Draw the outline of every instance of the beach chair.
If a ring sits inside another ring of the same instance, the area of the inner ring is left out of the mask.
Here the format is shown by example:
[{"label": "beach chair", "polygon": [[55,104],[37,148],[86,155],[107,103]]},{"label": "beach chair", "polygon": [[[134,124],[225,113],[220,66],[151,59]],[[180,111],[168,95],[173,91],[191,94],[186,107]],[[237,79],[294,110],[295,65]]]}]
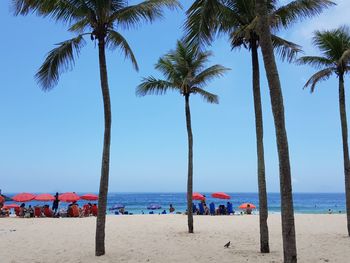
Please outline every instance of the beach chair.
[{"label": "beach chair", "polygon": [[97,205],[94,204],[91,208],[91,212],[93,216],[97,216],[98,213],[98,209]]},{"label": "beach chair", "polygon": [[197,212],[197,208],[195,204],[196,203],[192,203],[192,210],[193,214],[196,214]]},{"label": "beach chair", "polygon": [[36,206],[35,208],[34,206],[34,216],[37,217],[41,217],[42,216],[41,209],[41,208]]},{"label": "beach chair", "polygon": [[198,205],[199,209],[199,215],[204,215],[205,213],[205,212],[204,208],[203,203],[199,203]]},{"label": "beach chair", "polygon": [[52,217],[53,216],[53,212],[49,207],[45,207],[43,210],[45,216],[48,217]]},{"label": "beach chair", "polygon": [[216,214],[215,205],[212,201],[209,205],[210,211],[210,215],[215,215]]},{"label": "beach chair", "polygon": [[227,205],[227,214],[230,215],[235,213],[235,211],[233,211],[233,207],[231,202],[228,202]]},{"label": "beach chair", "polygon": [[20,208],[19,207],[15,207],[14,209],[16,216],[20,216]]}]

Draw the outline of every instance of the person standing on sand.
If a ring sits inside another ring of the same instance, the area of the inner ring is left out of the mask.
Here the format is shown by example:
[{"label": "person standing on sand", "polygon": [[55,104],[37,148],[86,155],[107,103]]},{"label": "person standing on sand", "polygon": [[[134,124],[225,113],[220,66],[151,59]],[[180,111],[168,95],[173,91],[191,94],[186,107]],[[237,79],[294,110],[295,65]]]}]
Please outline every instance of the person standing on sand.
[{"label": "person standing on sand", "polygon": [[172,204],[170,204],[169,211],[170,214],[174,213],[175,209]]},{"label": "person standing on sand", "polygon": [[59,195],[57,191],[55,195],[55,200],[53,202],[52,209],[55,215],[57,214],[58,207],[59,205],[59,201],[58,197]]}]

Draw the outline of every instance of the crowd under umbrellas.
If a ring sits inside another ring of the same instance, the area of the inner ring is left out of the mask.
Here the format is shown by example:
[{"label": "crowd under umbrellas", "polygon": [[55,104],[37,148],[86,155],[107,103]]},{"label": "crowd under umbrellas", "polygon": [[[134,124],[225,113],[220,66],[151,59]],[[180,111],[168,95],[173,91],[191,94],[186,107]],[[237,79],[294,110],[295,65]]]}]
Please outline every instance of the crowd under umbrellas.
[{"label": "crowd under umbrellas", "polygon": [[[0,203],[3,203],[3,210],[11,211],[11,214],[19,214],[19,209],[23,207],[30,211],[34,210],[34,216],[41,217],[45,216],[48,217],[64,217],[69,216],[74,217],[87,216],[91,215],[92,205],[90,202],[98,200],[98,196],[90,193],[82,195],[79,195],[74,192],[68,192],[66,193],[56,194],[55,196],[48,193],[37,194],[25,193],[21,193],[14,196],[12,198],[6,197],[6,202],[0,199]],[[240,206],[235,199],[235,207],[231,202],[231,196],[223,192],[216,192],[207,197],[205,195],[195,192],[193,195],[193,213],[196,215],[222,215],[245,214],[251,214],[256,207],[253,203],[242,203]],[[118,198],[121,203],[114,203],[112,198],[109,208],[109,213],[117,215],[131,215],[135,213],[148,214],[185,214],[188,212],[178,202],[173,206],[172,202],[167,203],[160,200],[153,199],[153,201],[160,201],[160,203],[151,202],[147,205],[147,199],[145,199],[143,209],[139,207],[137,210],[128,201],[124,204],[123,199]],[[79,203],[81,206],[73,216],[67,212],[72,206]],[[47,203],[53,201],[52,211]],[[58,203],[60,203],[60,209],[58,209]],[[97,212],[97,207],[95,203],[95,209]],[[55,199],[57,206],[55,208]],[[28,208],[24,206],[29,204]],[[127,208],[131,209],[128,212]],[[4,197],[0,196],[3,200]],[[238,214],[235,210],[239,211]]]},{"label": "crowd under umbrellas", "polygon": [[[11,209],[13,209],[16,216],[23,217],[78,217],[94,215],[95,217],[97,214],[97,204],[95,203],[93,204],[88,201],[98,201],[98,196],[94,194],[90,194],[78,195],[74,192],[70,192],[59,194],[58,193],[54,196],[48,193],[37,194],[37,195],[30,193],[23,192],[18,194],[6,200],[1,196],[2,200],[0,200],[1,207],[1,211],[2,215],[9,216],[11,213]],[[68,205],[66,209],[62,205],[60,210],[58,209],[60,202],[64,202]],[[85,201],[85,203],[81,209],[77,203],[80,200]],[[43,202],[45,203],[52,202],[52,210],[48,204],[38,205]],[[37,204],[34,207],[30,204],[26,207],[26,203],[30,203],[34,202]],[[7,203],[8,200],[14,201],[18,203]],[[21,202],[21,205],[17,204]]]}]

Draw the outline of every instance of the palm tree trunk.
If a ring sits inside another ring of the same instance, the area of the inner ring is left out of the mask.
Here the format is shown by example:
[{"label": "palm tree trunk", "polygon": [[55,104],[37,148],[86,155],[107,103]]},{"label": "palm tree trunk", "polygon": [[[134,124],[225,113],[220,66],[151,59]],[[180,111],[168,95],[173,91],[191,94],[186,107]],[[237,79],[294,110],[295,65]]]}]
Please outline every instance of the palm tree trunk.
[{"label": "palm tree trunk", "polygon": [[103,99],[105,124],[104,137],[103,149],[102,162],[100,184],[98,204],[98,212],[96,225],[95,252],[95,256],[100,256],[105,254],[105,226],[106,214],[107,200],[108,188],[109,174],[110,152],[111,130],[111,107],[107,73],[107,69],[105,53],[105,42],[104,38],[100,38],[98,43],[99,53],[100,79]]},{"label": "palm tree trunk", "polygon": [[267,221],[268,217],[267,194],[266,190],[265,167],[264,155],[263,132],[263,122],[261,101],[260,86],[260,79],[258,53],[257,43],[254,39],[251,44],[252,60],[253,84],[254,107],[255,111],[256,136],[257,144],[257,154],[258,176],[259,200],[259,209],[260,231],[260,253],[269,253],[269,235]]},{"label": "palm tree trunk", "polygon": [[191,124],[191,118],[189,102],[189,95],[185,95],[185,104],[186,122],[187,126],[188,142],[188,171],[187,192],[187,202],[188,224],[188,229],[189,233],[193,233],[194,232],[193,225],[193,211],[192,207],[193,183],[193,138]]},{"label": "palm tree trunk", "polygon": [[267,5],[266,0],[256,0],[256,9],[259,20],[259,30],[260,41],[266,73],[268,81],[275,127],[279,161],[280,183],[282,228],[283,243],[284,261],[286,263],[292,263],[297,262],[297,255],[295,234],[294,213],[290,165],[288,144],[287,135],[285,127],[285,123],[283,99],[280,81],[274,55],[270,29],[268,18]]},{"label": "palm tree trunk", "polygon": [[344,80],[344,74],[342,73],[340,74],[339,75],[339,100],[340,114],[342,134],[343,150],[344,164],[345,186],[346,200],[347,220],[347,224],[348,234],[350,237],[350,166],[349,157],[348,142],[347,119],[346,114]]}]

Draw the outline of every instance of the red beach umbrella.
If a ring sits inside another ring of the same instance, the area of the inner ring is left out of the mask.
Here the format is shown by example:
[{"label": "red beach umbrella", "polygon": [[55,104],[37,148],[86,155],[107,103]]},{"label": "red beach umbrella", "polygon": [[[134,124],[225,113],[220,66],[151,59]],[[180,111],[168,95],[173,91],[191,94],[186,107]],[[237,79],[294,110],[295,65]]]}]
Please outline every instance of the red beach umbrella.
[{"label": "red beach umbrella", "polygon": [[199,193],[195,192],[194,194],[193,192],[192,199],[195,200],[202,200],[200,201],[205,200],[205,196]]},{"label": "red beach umbrella", "polygon": [[34,199],[34,200],[39,201],[51,201],[55,200],[55,197],[50,194],[41,194],[37,195]]},{"label": "red beach umbrella", "polygon": [[85,200],[94,201],[98,200],[98,196],[94,194],[87,194],[80,196],[80,198]]},{"label": "red beach umbrella", "polygon": [[5,202],[5,198],[4,197],[0,195],[0,204]]},{"label": "red beach umbrella", "polygon": [[227,194],[223,192],[216,192],[211,195],[213,198],[224,199],[231,199],[230,195]]},{"label": "red beach umbrella", "polygon": [[242,209],[246,209],[249,208],[254,209],[257,207],[253,204],[249,203],[244,203],[240,205],[239,208]]},{"label": "red beach umbrella", "polygon": [[36,196],[30,193],[21,193],[16,195],[12,198],[12,199],[17,202],[27,202],[33,200],[35,197]]},{"label": "red beach umbrella", "polygon": [[3,206],[4,209],[18,208],[21,207],[17,204],[13,203],[12,204],[8,204]]},{"label": "red beach umbrella", "polygon": [[80,198],[76,193],[72,192],[66,192],[68,193],[64,193],[60,195],[59,195],[58,199],[61,201],[66,202],[71,202],[78,201]]}]

